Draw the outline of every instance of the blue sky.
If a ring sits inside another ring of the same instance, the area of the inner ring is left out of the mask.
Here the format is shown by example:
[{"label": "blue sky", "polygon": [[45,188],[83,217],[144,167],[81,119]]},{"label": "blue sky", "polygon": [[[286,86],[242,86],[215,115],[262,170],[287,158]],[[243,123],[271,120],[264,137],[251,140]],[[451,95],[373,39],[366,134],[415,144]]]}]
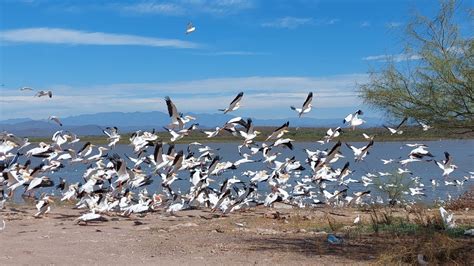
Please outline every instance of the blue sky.
[{"label": "blue sky", "polygon": [[[322,118],[342,117],[356,108],[364,108],[369,116],[380,115],[362,104],[355,91],[357,83],[366,82],[368,68],[379,66],[386,56],[395,56],[401,62],[417,58],[402,55],[402,32],[411,14],[417,9],[426,15],[433,15],[439,7],[437,1],[429,0],[313,0],[232,0],[92,1],[4,0],[1,5],[0,42],[2,96],[0,119],[25,117],[44,118],[50,115],[64,116],[109,111],[165,111],[164,96],[170,95],[181,111],[214,113],[219,108],[224,108],[240,90],[245,92],[242,109],[234,114],[262,118],[295,116],[288,106],[301,104],[309,91],[315,92],[314,109],[308,116]],[[54,91],[53,99],[34,98],[32,92],[19,92],[21,86],[30,86],[36,89],[50,89]],[[185,27],[190,20],[198,28],[193,34],[185,35]]]}]

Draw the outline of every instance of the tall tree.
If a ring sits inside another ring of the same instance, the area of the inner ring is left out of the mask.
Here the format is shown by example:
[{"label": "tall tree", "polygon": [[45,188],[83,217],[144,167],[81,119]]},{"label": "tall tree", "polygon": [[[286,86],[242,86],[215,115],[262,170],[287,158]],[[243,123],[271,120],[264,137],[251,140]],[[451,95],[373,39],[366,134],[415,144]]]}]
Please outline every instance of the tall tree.
[{"label": "tall tree", "polygon": [[[442,0],[440,4],[440,9],[434,18],[430,18],[417,14],[406,27],[405,38],[406,43],[405,52],[405,59],[415,59],[403,64],[393,58],[383,65],[379,71],[370,71],[368,83],[359,86],[360,95],[366,103],[385,112],[390,116],[398,118],[407,117],[420,122],[431,124],[439,127],[468,129],[466,131],[474,131],[474,90],[473,86],[474,70],[474,41],[472,36],[463,37],[459,31],[459,25],[455,23],[455,12],[460,9],[455,0]],[[469,20],[473,19],[473,13],[470,9]]]}]

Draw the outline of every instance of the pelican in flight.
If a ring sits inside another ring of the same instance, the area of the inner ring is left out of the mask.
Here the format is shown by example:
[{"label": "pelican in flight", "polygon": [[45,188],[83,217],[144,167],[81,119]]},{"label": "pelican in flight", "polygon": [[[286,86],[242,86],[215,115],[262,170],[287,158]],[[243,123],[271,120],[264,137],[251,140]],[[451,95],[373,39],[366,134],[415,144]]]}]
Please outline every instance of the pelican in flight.
[{"label": "pelican in flight", "polygon": [[55,122],[60,126],[63,126],[62,122],[60,120],[57,116],[49,116],[48,120],[51,120]]},{"label": "pelican in flight", "polygon": [[448,152],[444,152],[445,156],[445,160],[444,160],[441,162],[439,162],[435,160],[435,162],[438,166],[439,168],[443,170],[443,176],[447,176],[454,171],[457,167],[456,165],[452,164],[452,160],[453,161],[451,156]]},{"label": "pelican in flight", "polygon": [[226,109],[219,109],[219,111],[223,111],[224,113],[225,114],[229,112],[235,111],[236,110],[240,108],[240,102],[242,99],[244,93],[242,92],[240,92],[233,100]]},{"label": "pelican in flight", "polygon": [[121,137],[118,133],[118,128],[114,126],[115,127],[106,127],[106,129],[101,131],[109,137],[107,139],[109,142],[108,146],[111,147],[115,147],[115,146],[119,141]]},{"label": "pelican in flight", "polygon": [[195,31],[196,29],[196,28],[190,21],[187,25],[186,32],[186,34],[189,34]]},{"label": "pelican in flight", "polygon": [[293,106],[290,106],[290,108],[298,113],[299,117],[300,117],[304,114],[310,112],[312,108],[312,105],[313,93],[311,92],[310,91],[306,99],[301,108],[297,108]]},{"label": "pelican in flight", "polygon": [[418,121],[419,125],[421,126],[423,131],[427,131],[432,128],[433,128],[433,127],[421,121]]},{"label": "pelican in flight", "polygon": [[266,140],[267,141],[271,139],[278,139],[282,137],[285,133],[289,132],[288,129],[289,125],[289,121],[287,121],[287,122],[272,132],[272,134],[267,137]]},{"label": "pelican in flight", "polygon": [[41,90],[43,91],[40,91],[34,96],[37,97],[49,96],[49,98],[53,98],[52,97],[53,94],[51,90],[47,91]]},{"label": "pelican in flight", "polygon": [[363,159],[368,153],[369,148],[372,146],[373,146],[374,142],[372,139],[367,145],[360,148],[356,148],[356,147],[346,143],[347,147],[351,149],[354,153],[356,163],[358,161],[364,160]]},{"label": "pelican in flight", "polygon": [[50,197],[50,196],[47,195],[37,202],[36,207],[38,211],[34,216],[36,218],[37,218],[49,212],[51,208],[50,207],[50,203],[54,203],[53,202]]},{"label": "pelican in flight", "polygon": [[400,127],[408,120],[408,117],[405,117],[398,125],[396,128],[392,128],[384,125],[382,126],[384,127],[388,130],[390,131],[391,135],[397,134],[400,135],[404,133],[402,132],[404,131],[400,130]]},{"label": "pelican in flight", "polygon": [[343,121],[344,124],[349,123],[349,127],[350,125],[354,131],[355,129],[356,128],[354,127],[359,126],[366,122],[362,119],[357,116],[362,115],[364,115],[363,114],[362,110],[358,110],[354,113],[350,113],[352,114],[347,115]]}]

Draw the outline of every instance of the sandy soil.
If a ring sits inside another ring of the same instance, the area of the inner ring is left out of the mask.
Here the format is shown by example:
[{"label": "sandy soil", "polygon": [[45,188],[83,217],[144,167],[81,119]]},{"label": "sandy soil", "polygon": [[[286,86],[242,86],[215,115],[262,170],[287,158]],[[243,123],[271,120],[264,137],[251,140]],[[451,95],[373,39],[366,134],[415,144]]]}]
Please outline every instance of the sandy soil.
[{"label": "sandy soil", "polygon": [[[360,212],[353,210],[348,214],[332,209],[324,209],[308,211],[285,209],[278,209],[278,215],[272,209],[259,209],[223,216],[208,211],[196,210],[183,211],[174,216],[160,212],[149,213],[142,217],[134,215],[127,217],[113,216],[106,222],[79,225],[74,221],[83,211],[57,206],[45,217],[39,219],[32,217],[34,213],[33,206],[23,205],[19,207],[8,207],[0,212],[0,223],[3,218],[6,223],[6,228],[0,232],[0,265],[11,264],[171,264],[189,265],[220,264],[232,265],[243,264],[276,264],[299,265],[332,264],[365,264],[373,262],[379,253],[386,249],[385,239],[366,236],[345,239],[344,245],[336,246],[327,243],[327,234],[323,230],[327,223],[326,213],[331,212],[331,217],[337,217],[338,222],[351,226],[353,218]],[[474,212],[464,215],[465,219],[474,220]],[[368,214],[362,214],[362,220],[368,219]]]}]

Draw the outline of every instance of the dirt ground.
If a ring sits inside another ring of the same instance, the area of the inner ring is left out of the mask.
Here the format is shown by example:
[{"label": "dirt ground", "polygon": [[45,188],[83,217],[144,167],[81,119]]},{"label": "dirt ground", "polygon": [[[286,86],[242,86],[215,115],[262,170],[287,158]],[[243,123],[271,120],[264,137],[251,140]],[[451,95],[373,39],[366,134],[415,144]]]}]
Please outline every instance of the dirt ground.
[{"label": "dirt ground", "polygon": [[[201,210],[183,211],[174,216],[159,211],[140,216],[133,215],[129,217],[113,216],[104,222],[79,225],[74,220],[85,211],[57,206],[45,217],[37,219],[32,216],[35,212],[33,206],[24,205],[0,210],[0,222],[5,219],[6,227],[0,234],[0,265],[11,264],[121,264],[201,265],[218,264],[222,265],[261,264],[311,265],[320,264],[368,264],[376,261],[378,255],[387,249],[386,238],[361,235],[345,239],[343,245],[332,245],[327,242],[327,216],[336,217],[338,222],[350,227],[357,214],[361,214],[362,220],[369,223],[368,213],[362,213],[357,210],[345,211],[326,208],[315,210],[271,209],[265,208],[236,213],[226,216]],[[463,214],[463,218],[474,222],[474,212]]]}]

